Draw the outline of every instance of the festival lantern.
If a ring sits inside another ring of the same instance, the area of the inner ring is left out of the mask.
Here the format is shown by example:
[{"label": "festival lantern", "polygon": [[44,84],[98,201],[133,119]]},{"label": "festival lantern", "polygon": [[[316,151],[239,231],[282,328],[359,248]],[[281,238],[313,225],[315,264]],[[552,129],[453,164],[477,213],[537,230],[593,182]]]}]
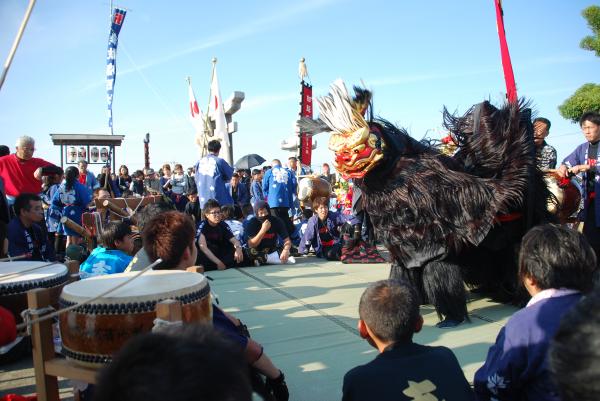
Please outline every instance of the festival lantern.
[{"label": "festival lantern", "polygon": [[106,162],[108,161],[109,153],[107,148],[106,147],[102,147],[100,150],[100,157],[101,161],[105,163]]},{"label": "festival lantern", "polygon": [[77,158],[77,151],[75,147],[71,146],[68,151],[68,162],[71,163],[75,163]]},{"label": "festival lantern", "polygon": [[98,161],[99,157],[99,149],[95,146],[90,149],[90,158],[93,163],[95,163]]},{"label": "festival lantern", "polygon": [[85,147],[80,147],[78,153],[78,160],[81,161],[83,160],[87,160],[87,152]]}]

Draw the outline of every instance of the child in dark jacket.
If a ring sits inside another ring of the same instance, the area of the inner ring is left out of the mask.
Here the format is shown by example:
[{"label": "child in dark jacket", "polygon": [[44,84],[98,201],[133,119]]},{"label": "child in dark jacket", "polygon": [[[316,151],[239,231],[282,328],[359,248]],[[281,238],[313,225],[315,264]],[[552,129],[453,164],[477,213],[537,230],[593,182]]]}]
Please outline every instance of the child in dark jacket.
[{"label": "child in dark jacket", "polygon": [[578,232],[562,227],[549,224],[532,228],[523,238],[519,258],[519,274],[526,289],[532,297],[525,308],[515,313],[500,331],[494,345],[490,348],[485,364],[475,373],[474,386],[478,400],[560,400],[550,374],[548,364],[548,350],[550,342],[557,330],[562,316],[577,304],[583,294],[592,289],[593,278],[596,267],[596,255],[584,237]]},{"label": "child in dark jacket", "polygon": [[364,291],[359,304],[359,313],[360,319],[358,325],[360,336],[368,341],[370,345],[378,349],[379,353],[371,362],[354,368],[344,375],[342,401],[361,401],[446,400],[467,401],[473,399],[474,395],[453,352],[448,348],[441,346],[436,347],[420,345],[412,341],[413,334],[422,330],[423,319],[419,312],[419,300],[413,288],[406,283],[393,280],[382,280],[371,285]]}]

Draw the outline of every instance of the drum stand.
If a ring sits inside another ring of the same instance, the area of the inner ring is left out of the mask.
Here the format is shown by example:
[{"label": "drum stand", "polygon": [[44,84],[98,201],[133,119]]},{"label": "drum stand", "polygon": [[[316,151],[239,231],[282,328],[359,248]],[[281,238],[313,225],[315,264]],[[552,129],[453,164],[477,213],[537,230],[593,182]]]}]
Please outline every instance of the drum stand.
[{"label": "drum stand", "polygon": [[[32,324],[31,329],[32,351],[36,385],[37,399],[41,401],[60,401],[57,377],[62,377],[81,381],[92,384],[96,383],[98,370],[81,366],[67,359],[56,357],[53,340],[52,319]],[[157,318],[171,322],[182,321],[181,302],[169,299],[158,303],[156,308]],[[39,288],[28,291],[27,296],[29,309],[34,310],[45,308],[50,305],[50,292],[46,289]],[[79,400],[79,394],[75,394],[75,399]]]}]

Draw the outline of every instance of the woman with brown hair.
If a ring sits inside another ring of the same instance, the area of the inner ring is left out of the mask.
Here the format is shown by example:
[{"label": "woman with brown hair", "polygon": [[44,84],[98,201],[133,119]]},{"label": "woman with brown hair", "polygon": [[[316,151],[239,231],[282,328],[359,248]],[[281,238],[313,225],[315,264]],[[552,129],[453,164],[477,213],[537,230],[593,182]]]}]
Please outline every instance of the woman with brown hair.
[{"label": "woman with brown hair", "polygon": [[118,185],[121,192],[128,190],[132,182],[132,178],[129,174],[129,171],[127,166],[125,165],[121,165],[119,169],[119,175],[117,179]]}]

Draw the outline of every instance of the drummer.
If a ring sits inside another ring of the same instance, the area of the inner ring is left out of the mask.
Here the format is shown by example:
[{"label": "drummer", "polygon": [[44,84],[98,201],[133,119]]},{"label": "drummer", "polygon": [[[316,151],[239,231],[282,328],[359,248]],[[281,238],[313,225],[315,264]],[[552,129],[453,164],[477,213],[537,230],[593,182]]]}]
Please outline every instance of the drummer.
[{"label": "drummer", "polygon": [[8,252],[10,256],[14,256],[28,255],[23,260],[41,261],[46,260],[55,260],[55,251],[41,225],[44,224],[44,213],[41,199],[38,195],[29,193],[22,193],[15,198],[14,209],[16,215],[10,222],[8,226],[8,239],[9,245]]},{"label": "drummer", "polygon": [[549,134],[549,130],[551,126],[551,123],[547,118],[539,117],[533,120],[534,136],[534,142],[536,150],[536,161],[539,168],[543,171],[556,168],[557,160],[557,154],[556,149],[547,143],[545,139]]},{"label": "drummer", "polygon": [[120,222],[110,222],[104,226],[101,236],[102,246],[96,247],[80,267],[80,274],[81,278],[87,278],[93,276],[123,272],[131,261],[134,248],[134,242],[130,222],[118,221]]},{"label": "drummer", "polygon": [[[157,215],[144,225],[142,236],[144,248],[151,262],[159,258],[164,261],[155,268],[168,270],[184,269],[195,264],[197,251],[194,245],[194,226],[190,217],[182,213],[174,211],[169,211]],[[287,388],[283,374],[273,363],[264,351],[262,345],[242,333],[246,330],[239,320],[223,311],[217,306],[213,304],[213,326],[243,348],[245,357],[249,365],[253,367],[266,376],[268,385],[273,391],[276,401],[288,401]]]},{"label": "drummer", "polygon": [[582,219],[584,224],[582,232],[598,256],[600,256],[600,203],[595,201],[596,194],[600,189],[600,174],[597,161],[600,155],[598,150],[600,141],[600,113],[596,112],[588,112],[583,114],[580,120],[580,126],[584,135],[586,142],[580,145],[570,154],[565,158],[557,171],[560,177],[566,177],[569,173],[576,175],[582,173],[583,177],[583,195],[585,199]]}]

